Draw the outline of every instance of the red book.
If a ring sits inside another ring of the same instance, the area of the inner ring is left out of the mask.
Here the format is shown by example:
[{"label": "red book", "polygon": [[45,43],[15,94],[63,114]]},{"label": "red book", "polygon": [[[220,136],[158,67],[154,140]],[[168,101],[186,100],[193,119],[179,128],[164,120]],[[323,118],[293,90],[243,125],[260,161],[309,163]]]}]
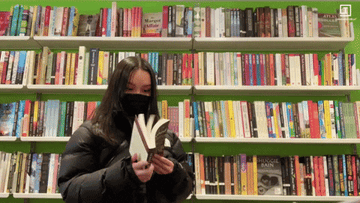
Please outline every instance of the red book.
[{"label": "red book", "polygon": [[76,53],[75,58],[75,65],[74,76],[74,80],[73,84],[76,85],[76,83],[78,75],[78,63],[79,53]]},{"label": "red book", "polygon": [[321,75],[319,73],[319,65],[318,56],[315,52],[313,55],[314,74],[314,75],[318,77],[318,85],[321,85]]},{"label": "red book", "polygon": [[[283,83],[287,84],[286,83],[286,56],[285,58],[286,54],[281,54],[281,67],[282,79]],[[279,84],[282,85],[284,84]]]},{"label": "red book", "polygon": [[205,34],[207,34],[204,36],[208,37],[211,37],[211,9],[210,7],[206,7],[205,12],[205,17],[206,15],[205,22],[206,26],[205,24],[206,31],[205,29],[206,32]]},{"label": "red book", "polygon": [[250,75],[249,70],[249,54],[244,54],[245,56],[245,85],[249,86],[250,85],[250,81],[249,78],[250,77],[249,73]]},{"label": "red book", "polygon": [[187,72],[188,70],[187,77],[188,85],[191,85],[192,83],[192,71],[193,67],[192,69],[193,65],[193,56],[194,55],[190,54],[188,56],[188,67]]},{"label": "red book", "polygon": [[265,69],[264,58],[264,54],[260,54],[260,64],[261,80],[261,84],[262,86],[266,85],[266,80]]},{"label": "red book", "polygon": [[207,107],[207,105],[208,107],[207,102],[204,102],[205,109],[205,113],[206,125],[207,135],[208,137],[212,137],[211,129],[210,124],[210,117],[209,112]]},{"label": "red book", "polygon": [[135,37],[134,29],[136,25],[136,19],[135,21],[136,13],[136,7],[133,7],[131,10],[131,24],[130,24],[131,26],[129,30],[131,30],[131,32],[130,37]]},{"label": "red book", "polygon": [[[5,54],[4,56],[4,58],[5,56],[4,61],[2,65],[4,67],[2,67],[3,69],[2,76],[0,75],[1,76],[0,79],[2,78],[1,83],[1,84],[5,84],[6,83],[6,79],[7,69],[9,58],[10,53],[9,51],[5,51],[1,53]],[[2,55],[1,57],[3,57]],[[0,68],[1,70],[1,66]]]},{"label": "red book", "polygon": [[287,9],[287,13],[288,29],[288,37],[295,37],[295,20],[294,7],[292,6],[288,6]]},{"label": "red book", "polygon": [[167,37],[168,21],[168,6],[163,6],[163,11],[162,26],[162,34],[161,32],[162,37]]},{"label": "red book", "polygon": [[141,36],[142,24],[142,20],[143,12],[142,7],[139,7],[139,11],[138,22],[138,35],[136,36],[140,37]]},{"label": "red book", "polygon": [[319,121],[318,108],[318,104],[317,102],[313,102],[313,112],[314,128],[314,138],[321,138],[320,131]]},{"label": "red book", "polygon": [[127,28],[128,32],[127,33],[127,37],[131,37],[132,31],[132,22],[133,24],[132,20],[132,17],[133,9],[129,8],[128,11],[127,19],[128,23],[127,24]]},{"label": "red book", "polygon": [[103,37],[106,37],[107,29],[107,22],[108,8],[103,8],[102,14],[101,19],[102,17],[101,33],[102,38]]},{"label": "red book", "polygon": [[24,113],[23,122],[22,131],[21,135],[22,137],[26,137],[29,136],[29,129],[30,113],[33,113],[31,112],[30,112],[31,106],[31,102],[30,100],[26,100],[25,103]]},{"label": "red book", "polygon": [[323,156],[318,156],[318,162],[319,172],[320,188],[320,196],[326,196],[325,182],[324,169],[324,165]]},{"label": "red book", "polygon": [[182,61],[183,59],[182,64],[182,74],[181,78],[182,76],[181,83],[182,85],[186,85],[186,83],[188,76],[187,66],[188,60],[188,55],[189,54],[185,53],[183,55]]},{"label": "red book", "polygon": [[138,7],[134,7],[133,10],[134,8],[133,12],[134,10],[133,14],[132,33],[132,37],[137,37],[137,31],[138,23],[139,11]]},{"label": "red book", "polygon": [[68,21],[69,13],[69,9],[68,7],[64,7],[63,14],[63,19],[62,23],[61,36],[67,36]]},{"label": "red book", "polygon": [[269,54],[270,75],[270,85],[273,86],[275,85],[275,71],[274,64],[275,66],[274,61],[274,54]]},{"label": "red book", "polygon": [[7,30],[9,26],[10,16],[10,12],[8,11],[0,11],[0,36],[4,36],[6,34],[6,30]]},{"label": "red book", "polygon": [[193,56],[194,54],[194,75],[195,73],[194,78],[194,85],[199,85],[199,66],[198,62],[199,64],[198,57],[198,53],[194,53]]},{"label": "red book", "polygon": [[357,159],[357,155],[351,155],[351,159],[353,175],[354,179],[353,177],[353,183],[354,189],[353,187],[354,192],[354,196],[358,196],[358,185],[357,178],[358,180],[357,167],[356,161]]},{"label": "red book", "polygon": [[318,168],[319,164],[318,163],[318,156],[313,156],[313,165],[314,175],[314,179],[315,195],[317,196],[321,196],[320,185],[319,166]]},{"label": "red book", "polygon": [[123,23],[123,36],[126,37],[128,36],[128,8],[124,8]]},{"label": "red book", "polygon": [[257,84],[257,71],[256,58],[256,54],[252,54],[252,66],[253,72],[252,70],[253,74],[253,85],[256,86]]},{"label": "red book", "polygon": [[61,56],[61,52],[59,52],[58,54],[57,52],[57,55],[56,59],[57,57],[56,65],[55,80],[55,84],[59,84],[59,80],[60,76],[59,78],[60,74],[59,76],[60,72]]},{"label": "red book", "polygon": [[50,16],[51,6],[46,6],[45,10],[45,14],[44,25],[43,36],[48,36],[49,30]]},{"label": "red book", "polygon": [[310,137],[313,138],[315,137],[313,137],[315,134],[314,129],[315,131],[314,124],[314,117],[313,113],[314,115],[313,108],[313,102],[310,100],[307,101],[308,109],[309,120],[310,132]]}]

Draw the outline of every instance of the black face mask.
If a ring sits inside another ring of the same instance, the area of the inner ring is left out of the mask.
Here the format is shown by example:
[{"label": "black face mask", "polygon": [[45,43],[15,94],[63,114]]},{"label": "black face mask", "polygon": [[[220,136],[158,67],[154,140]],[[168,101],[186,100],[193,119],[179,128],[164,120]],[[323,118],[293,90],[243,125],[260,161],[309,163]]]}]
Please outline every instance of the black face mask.
[{"label": "black face mask", "polygon": [[147,113],[149,106],[150,100],[150,96],[147,96],[139,94],[125,94],[125,95],[121,103],[124,110],[129,116],[133,116],[137,115],[141,113]]}]

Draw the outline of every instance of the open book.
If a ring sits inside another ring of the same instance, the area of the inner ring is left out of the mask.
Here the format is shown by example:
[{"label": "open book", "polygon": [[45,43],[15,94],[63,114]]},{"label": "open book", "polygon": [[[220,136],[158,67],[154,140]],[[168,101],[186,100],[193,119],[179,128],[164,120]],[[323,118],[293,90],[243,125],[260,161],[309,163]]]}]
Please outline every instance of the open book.
[{"label": "open book", "polygon": [[161,118],[155,124],[155,115],[150,115],[146,124],[145,119],[144,113],[137,116],[135,116],[133,127],[132,134],[129,151],[131,155],[138,154],[138,160],[146,160],[150,163],[154,154],[163,155],[165,138],[165,135],[167,131],[170,120]]}]

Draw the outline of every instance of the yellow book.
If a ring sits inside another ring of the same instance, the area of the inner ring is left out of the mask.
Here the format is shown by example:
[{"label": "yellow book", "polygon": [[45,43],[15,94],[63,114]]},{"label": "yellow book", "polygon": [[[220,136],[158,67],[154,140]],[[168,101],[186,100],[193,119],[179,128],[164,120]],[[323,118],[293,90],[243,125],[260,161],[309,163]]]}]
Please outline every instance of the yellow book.
[{"label": "yellow book", "polygon": [[69,85],[74,85],[75,77],[75,65],[76,57],[76,53],[71,53],[71,59],[70,74]]},{"label": "yellow book", "polygon": [[349,80],[350,82],[349,66],[348,59],[348,54],[345,54],[345,68],[344,66],[345,70],[345,76],[344,74],[345,80],[345,84],[343,85],[347,84],[345,85],[348,86],[350,85]]},{"label": "yellow book", "polygon": [[240,154],[240,156],[241,164],[240,162],[241,168],[241,195],[247,195],[247,167],[246,154]]},{"label": "yellow book", "polygon": [[332,54],[330,53],[331,54],[326,54],[325,57],[325,85],[331,86],[332,84],[332,71],[333,73],[332,68]]},{"label": "yellow book", "polygon": [[104,72],[104,63],[103,65],[104,59],[104,51],[99,51],[98,66],[97,81],[97,85],[102,85],[103,76]]},{"label": "yellow book", "polygon": [[204,52],[200,52],[198,53],[199,63],[199,85],[204,85],[204,69],[203,65],[204,66],[203,62],[204,58],[203,55],[204,57]]},{"label": "yellow book", "polygon": [[332,137],[331,126],[330,109],[329,100],[324,100],[324,117],[326,133],[326,137],[327,139],[331,139]]},{"label": "yellow book", "polygon": [[252,195],[254,194],[253,177],[253,162],[252,158],[253,158],[251,155],[246,157],[247,171],[246,173],[247,177],[247,195]]},{"label": "yellow book", "polygon": [[222,119],[219,115],[219,111],[218,106],[216,101],[212,101],[214,102],[211,102],[213,107],[214,117],[215,117],[216,114],[216,120],[214,119],[214,122],[216,122],[214,125],[215,133],[215,137],[220,137],[220,126],[219,121]]},{"label": "yellow book", "polygon": [[74,16],[73,21],[72,37],[73,36],[77,36],[79,23],[79,19],[80,15],[77,8],[75,8]]},{"label": "yellow book", "polygon": [[225,114],[227,130],[227,137],[232,137],[231,134],[231,126],[230,122],[229,107],[229,101],[227,100],[224,101],[225,107]]},{"label": "yellow book", "polygon": [[161,110],[162,108],[162,113],[161,117],[165,119],[168,119],[168,104],[167,100],[162,100],[162,105]]},{"label": "yellow book", "polygon": [[36,23],[36,19],[38,8],[38,6],[33,6],[34,10],[33,8],[33,15],[31,27],[30,29],[31,29],[30,35],[31,39],[34,35],[35,27]]},{"label": "yellow book", "polygon": [[258,176],[257,161],[257,155],[253,155],[253,177],[254,193],[252,194],[257,195],[258,195]]},{"label": "yellow book", "polygon": [[272,107],[273,105],[272,111],[273,109],[273,115],[274,125],[275,129],[273,130],[275,130],[276,138],[279,138],[280,137],[279,134],[278,122],[276,110],[276,105],[278,105],[278,103],[273,103]]},{"label": "yellow book", "polygon": [[71,58],[72,54],[70,53],[65,53],[67,54],[66,61],[65,76],[65,85],[69,85],[71,68]]},{"label": "yellow book", "polygon": [[184,137],[190,137],[190,131],[189,133],[190,129],[190,101],[189,99],[185,99],[184,102]]},{"label": "yellow book", "polygon": [[230,137],[235,138],[236,136],[235,124],[234,113],[233,106],[233,102],[232,100],[228,100],[229,115],[229,119],[228,119],[230,123],[230,134],[229,132]]},{"label": "yellow book", "polygon": [[105,53],[104,51],[103,67],[103,76],[102,83],[103,85],[107,85],[108,83],[109,66],[109,54],[110,54],[107,50]]},{"label": "yellow book", "polygon": [[42,56],[41,67],[40,71],[40,75],[39,84],[45,84],[45,78],[46,70],[48,66],[48,55],[50,51],[50,49],[49,48],[45,46],[43,49]]},{"label": "yellow book", "polygon": [[27,159],[28,154],[27,153],[23,153],[22,160],[19,161],[22,161],[21,168],[21,169],[19,168],[20,173],[20,177],[17,178],[20,178],[19,191],[19,193],[24,193],[24,187],[23,187],[25,179],[25,167]]}]

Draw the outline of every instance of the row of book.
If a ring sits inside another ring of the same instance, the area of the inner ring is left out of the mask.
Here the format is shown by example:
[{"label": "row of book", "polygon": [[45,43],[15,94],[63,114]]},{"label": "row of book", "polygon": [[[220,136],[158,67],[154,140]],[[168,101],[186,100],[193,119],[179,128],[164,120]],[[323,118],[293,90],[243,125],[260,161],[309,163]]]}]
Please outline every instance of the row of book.
[{"label": "row of book", "polygon": [[243,9],[237,8],[225,8],[221,7],[217,8],[203,7],[194,7],[194,36],[197,37],[350,37],[350,32],[349,19],[338,14],[318,13],[318,9],[303,5],[291,5],[284,8],[272,8],[268,7],[248,8]]},{"label": "row of book", "polygon": [[[2,11],[0,14],[3,20],[0,30],[0,36],[91,36],[114,37],[192,37],[193,32],[195,37],[350,37],[349,19],[338,14],[332,14],[318,13],[317,9],[305,5],[299,6],[287,6],[287,8],[276,8],[264,7],[240,9],[236,8],[214,8],[197,6],[193,7],[187,7],[183,5],[163,6],[162,12],[150,13],[143,13],[142,7],[118,8],[117,3],[112,1],[111,8],[100,8],[100,13],[91,15],[79,14],[77,7],[39,6],[29,6],[17,4],[11,7],[10,11]],[[344,10],[339,13],[344,14]]]},{"label": "row of book", "polygon": [[59,193],[59,190],[57,184],[57,179],[61,162],[62,155],[53,153],[27,153],[19,151],[12,153],[0,151],[0,193],[46,193],[50,194]]},{"label": "row of book", "polygon": [[29,71],[31,84],[80,85],[107,85],[112,73],[120,61],[130,56],[138,56],[143,58],[151,64],[156,75],[157,85],[212,85],[253,86],[320,86],[357,86],[360,82],[360,71],[356,67],[356,54],[328,53],[321,58],[316,54],[255,54],[236,52],[204,52],[192,53],[142,52],[117,52],[103,51],[98,48],[91,48],[87,50],[84,46],[80,46],[78,52],[71,52],[61,51],[56,53],[51,51],[48,47],[44,47],[42,52],[38,53],[34,51],[0,51],[0,84],[27,84],[27,76]]},{"label": "row of book", "polygon": [[296,155],[283,157],[277,156],[266,156],[242,154],[231,156],[206,156],[202,154],[194,153],[196,184],[196,194],[201,194],[256,195],[282,195],[311,196],[358,196],[360,191],[360,161],[358,155],[343,154],[339,155],[301,156]]},{"label": "row of book", "polygon": [[[54,100],[42,101],[20,100],[21,101],[0,104],[0,136],[29,137],[58,137],[71,136],[78,127],[84,122],[91,119],[97,106],[102,102],[98,101],[91,101],[87,102],[81,101],[67,101]],[[175,134],[179,135],[179,111],[178,107],[172,106],[168,106],[167,100],[158,101],[159,116],[170,120],[169,127]]]},{"label": "row of book", "polygon": [[[360,138],[360,102],[345,102],[334,100],[326,100],[314,101],[308,100],[300,102],[278,102],[256,101],[252,102],[244,101],[227,100],[215,101],[194,101],[190,102],[185,100],[182,108],[179,103],[179,113],[184,107],[184,126],[178,126],[184,129],[184,133],[190,128],[189,132],[193,133],[193,127],[195,131],[194,137],[225,138],[312,138],[331,139]],[[190,116],[186,114],[190,108]],[[189,121],[190,118],[190,127],[186,126]]]}]

